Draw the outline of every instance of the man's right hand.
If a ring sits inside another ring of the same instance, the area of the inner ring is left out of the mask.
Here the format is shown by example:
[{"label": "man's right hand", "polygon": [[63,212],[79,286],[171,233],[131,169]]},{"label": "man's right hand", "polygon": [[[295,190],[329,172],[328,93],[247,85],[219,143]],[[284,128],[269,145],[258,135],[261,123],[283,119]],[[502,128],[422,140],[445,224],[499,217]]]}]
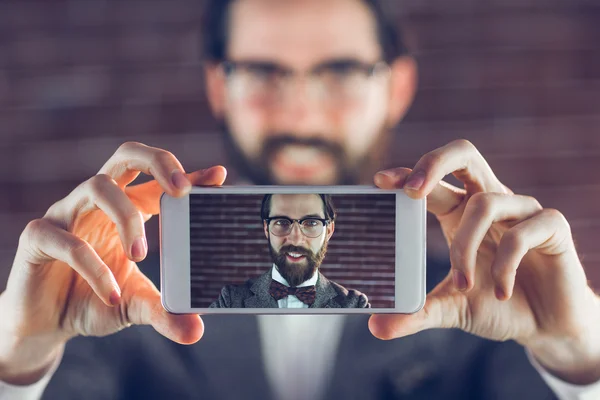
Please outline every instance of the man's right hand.
[{"label": "man's right hand", "polygon": [[[190,344],[199,340],[204,332],[199,315],[175,315],[167,313],[161,305],[160,293],[150,280],[140,272],[135,262],[145,258],[147,251],[144,223],[159,211],[159,199],[163,192],[176,197],[187,195],[192,185],[222,185],[227,171],[219,166],[186,175],[179,161],[168,151],[132,142],[122,145],[95,176],[81,184],[65,198],[52,205],[43,217],[30,222],[21,235],[6,289],[0,296],[0,381],[17,384],[28,384],[40,379],[61,354],[65,343],[74,336],[106,336],[134,324],[150,324],[165,337],[183,344]],[[153,175],[154,181],[127,187],[142,172]]]}]

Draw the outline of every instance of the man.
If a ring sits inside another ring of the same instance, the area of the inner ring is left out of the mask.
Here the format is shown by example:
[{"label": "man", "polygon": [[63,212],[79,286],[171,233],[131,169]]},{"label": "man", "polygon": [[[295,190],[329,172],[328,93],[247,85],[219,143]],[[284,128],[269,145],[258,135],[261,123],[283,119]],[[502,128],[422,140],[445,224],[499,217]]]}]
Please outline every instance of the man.
[{"label": "man", "polygon": [[211,304],[212,308],[370,308],[367,296],[357,290],[348,290],[342,286],[325,278],[319,269],[326,255],[328,243],[335,229],[336,212],[330,195],[304,194],[266,194],[263,199],[261,209],[261,216],[273,264],[272,268],[258,278],[249,280],[243,286],[229,285],[223,288],[217,301]]},{"label": "man", "polygon": [[[170,315],[161,307],[159,291],[136,265],[147,253],[143,222],[158,212],[161,192],[181,197],[192,185],[222,185],[226,176],[222,166],[186,174],[173,153],[135,143],[123,144],[98,173],[50,208],[43,218],[32,221],[22,233],[5,292],[0,295],[0,393],[6,398],[81,398],[174,398],[232,399],[248,398],[453,399],[555,398],[568,399],[598,398],[600,374],[600,300],[588,284],[567,223],[558,211],[542,208],[535,199],[514,194],[502,184],[472,144],[459,140],[425,154],[413,168],[400,167],[375,174],[380,149],[386,148],[387,131],[402,118],[412,100],[416,84],[416,64],[390,32],[390,25],[375,0],[213,0],[210,20],[206,22],[207,90],[212,109],[228,129],[226,137],[244,168],[239,171],[257,182],[316,184],[373,180],[381,188],[399,187],[413,198],[428,197],[428,208],[438,219],[450,246],[451,270],[430,292],[424,309],[412,315],[376,315],[366,318],[206,316],[206,333],[199,315]],[[142,327],[111,334],[135,324],[148,324],[165,337],[183,344],[199,343],[189,348],[178,346]],[[141,185],[130,185],[140,172],[152,174],[156,180]],[[464,184],[464,188],[453,187],[440,180],[450,172]]]}]

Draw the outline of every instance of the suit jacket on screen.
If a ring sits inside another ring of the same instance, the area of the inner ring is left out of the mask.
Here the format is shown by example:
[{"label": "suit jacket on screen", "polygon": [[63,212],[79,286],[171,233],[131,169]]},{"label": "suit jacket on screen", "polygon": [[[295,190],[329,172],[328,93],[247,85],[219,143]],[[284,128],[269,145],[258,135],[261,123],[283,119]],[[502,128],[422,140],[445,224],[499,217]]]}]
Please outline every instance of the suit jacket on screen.
[{"label": "suit jacket on screen", "polygon": [[[43,399],[80,400],[182,399],[223,400],[276,400],[269,388],[262,359],[257,318],[250,315],[204,315],[205,333],[198,343],[188,346],[179,345],[164,338],[148,326],[137,326],[103,338],[79,337],[68,342],[63,360],[44,394]],[[366,400],[392,399],[413,400],[557,400],[554,395],[528,361],[523,348],[513,342],[492,342],[455,330],[430,330],[392,341],[381,341],[372,336],[367,327],[368,315],[351,315],[346,317],[332,375],[323,399]],[[446,263],[438,267],[429,259],[428,272],[429,288],[443,278],[449,267]],[[156,282],[159,274],[158,257],[140,264],[140,268]],[[443,272],[436,276],[436,268]]]},{"label": "suit jacket on screen", "polygon": [[[269,289],[272,279],[272,274],[271,269],[255,279],[251,279],[242,285],[227,285],[222,289],[218,299],[210,305],[210,308],[278,308],[278,302],[269,294]],[[315,301],[309,308],[369,308],[370,306],[366,295],[356,290],[349,290],[338,284],[327,279],[318,271],[318,278],[315,287],[316,292]]]}]

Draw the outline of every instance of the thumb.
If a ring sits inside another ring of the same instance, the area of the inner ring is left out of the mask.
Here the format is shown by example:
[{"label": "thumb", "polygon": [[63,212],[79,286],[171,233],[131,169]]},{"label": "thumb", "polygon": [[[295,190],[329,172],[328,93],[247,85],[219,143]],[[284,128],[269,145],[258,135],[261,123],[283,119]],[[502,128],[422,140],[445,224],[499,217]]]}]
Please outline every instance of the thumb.
[{"label": "thumb", "polygon": [[[458,207],[462,202],[466,193],[464,189],[458,188],[444,181],[440,181],[427,195],[427,207],[428,211],[439,217],[447,214]],[[405,193],[412,198],[416,198],[416,191],[412,190],[407,187],[404,187],[412,171],[410,168],[395,168],[378,172],[374,178],[374,183],[380,188],[385,189],[404,188]]]},{"label": "thumb", "polygon": [[202,337],[204,330],[203,323],[199,315],[195,314],[177,315],[168,313],[163,307],[161,302],[160,293],[152,283],[144,275],[143,278],[146,282],[141,289],[135,290],[135,294],[128,299],[123,300],[126,307],[126,318],[130,323],[140,325],[151,325],[157,332],[171,340],[181,344],[192,344],[198,341]]},{"label": "thumb", "polygon": [[[160,198],[164,190],[156,180],[145,183],[126,187],[125,191],[131,200],[141,212],[145,214],[144,219],[148,221],[150,215],[157,215],[160,210]],[[218,186],[223,184],[226,178],[227,172],[223,166],[215,166],[210,168],[193,172],[186,175],[193,186]]]},{"label": "thumb", "polygon": [[460,328],[464,330],[468,313],[464,310],[468,310],[467,297],[463,294],[453,289],[451,278],[447,278],[437,286],[426,298],[426,302],[423,308],[414,314],[376,314],[371,316],[368,323],[369,329],[374,336],[380,339],[387,340],[411,335],[427,329],[438,328]]}]

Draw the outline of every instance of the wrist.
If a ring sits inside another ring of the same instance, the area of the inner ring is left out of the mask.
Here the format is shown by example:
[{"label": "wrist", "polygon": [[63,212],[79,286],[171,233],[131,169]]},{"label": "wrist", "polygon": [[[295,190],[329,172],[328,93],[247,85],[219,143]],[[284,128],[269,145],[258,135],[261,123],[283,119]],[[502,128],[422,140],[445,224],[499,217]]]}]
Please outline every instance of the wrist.
[{"label": "wrist", "polygon": [[532,340],[526,346],[539,364],[550,373],[560,380],[576,385],[587,385],[600,381],[600,299],[595,294],[593,300],[595,307],[591,307],[593,311],[589,316],[585,328],[570,336],[562,336],[557,338]]},{"label": "wrist", "polygon": [[43,356],[36,355],[35,357],[30,357],[28,363],[23,357],[5,362],[0,362],[0,381],[11,385],[24,386],[34,384],[56,369],[61,360],[64,349],[64,345],[59,345],[48,352]]},{"label": "wrist", "polygon": [[66,341],[52,334],[44,335],[28,335],[19,333],[20,329],[16,328],[14,314],[8,311],[12,309],[6,303],[6,299],[0,294],[0,313],[3,317],[0,321],[0,381],[15,385],[27,385],[35,383],[47,374],[61,359]]}]

